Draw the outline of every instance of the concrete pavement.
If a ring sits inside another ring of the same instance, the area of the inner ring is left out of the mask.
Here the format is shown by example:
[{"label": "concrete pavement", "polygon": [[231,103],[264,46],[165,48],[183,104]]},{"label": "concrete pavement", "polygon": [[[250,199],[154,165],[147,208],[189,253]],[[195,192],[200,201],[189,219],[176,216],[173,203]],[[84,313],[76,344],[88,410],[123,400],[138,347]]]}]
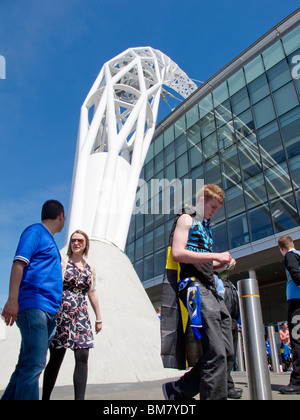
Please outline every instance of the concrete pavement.
[{"label": "concrete pavement", "polygon": [[[104,384],[88,384],[86,394],[86,400],[91,400],[106,401],[106,402],[119,400],[126,401],[138,401],[142,400],[153,401],[164,401],[164,397],[162,391],[162,384],[171,380],[173,380],[169,378],[162,380],[130,383]],[[290,376],[290,372],[277,374],[270,372],[270,377],[272,392],[272,396],[273,400],[300,400],[300,395],[283,395],[278,392],[279,387],[289,383]],[[233,372],[233,378],[237,387],[243,388],[243,395],[241,400],[250,400],[249,390],[247,384],[247,379],[246,372]],[[52,395],[52,400],[73,400],[73,386],[56,386]],[[4,390],[0,390],[0,398],[2,395]],[[182,374],[180,372],[177,378],[173,378],[176,379]],[[198,395],[196,399],[200,399]]]}]

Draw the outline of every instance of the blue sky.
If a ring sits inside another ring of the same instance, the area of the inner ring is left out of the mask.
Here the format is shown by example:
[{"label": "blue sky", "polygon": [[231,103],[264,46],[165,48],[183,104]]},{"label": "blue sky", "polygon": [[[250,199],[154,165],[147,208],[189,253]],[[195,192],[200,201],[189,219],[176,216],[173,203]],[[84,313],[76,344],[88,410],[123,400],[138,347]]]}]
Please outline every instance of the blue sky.
[{"label": "blue sky", "polygon": [[[129,47],[138,46],[150,46],[160,50],[171,58],[192,78],[205,81],[275,25],[299,7],[299,0],[242,0],[188,0],[184,2],[177,0],[117,0],[113,1],[101,0],[0,0],[0,54],[6,60],[6,79],[0,79],[0,140],[1,148],[0,161],[0,271],[0,307],[6,303],[11,263],[20,234],[27,225],[39,221],[41,206],[46,199],[53,198],[60,200],[68,211],[80,108],[90,88],[104,63]],[[55,237],[60,249],[65,243],[65,229]],[[164,117],[169,109],[163,105],[159,117]]]}]

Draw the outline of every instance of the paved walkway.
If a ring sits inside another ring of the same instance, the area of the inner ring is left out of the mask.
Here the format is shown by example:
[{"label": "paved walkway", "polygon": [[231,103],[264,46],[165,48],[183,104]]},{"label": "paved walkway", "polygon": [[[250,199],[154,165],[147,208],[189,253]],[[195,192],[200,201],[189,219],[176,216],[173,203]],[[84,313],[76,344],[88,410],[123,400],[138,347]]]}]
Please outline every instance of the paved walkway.
[{"label": "paved walkway", "polygon": [[[97,385],[89,384],[87,387],[86,400],[113,401],[119,400],[124,401],[138,401],[142,400],[155,401],[164,401],[162,390],[162,384],[170,379],[162,380],[147,382],[116,384],[101,384]],[[273,400],[300,400],[300,395],[291,396],[289,395],[283,395],[278,392],[279,387],[289,383],[290,373],[282,373],[280,374],[270,373],[271,386],[272,390],[272,396]],[[247,384],[246,372],[233,372],[233,378],[237,387],[243,388],[243,395],[241,400],[250,400],[249,390]],[[52,400],[73,400],[73,386],[61,386],[54,389],[52,396]],[[0,392],[0,398],[3,393],[3,389]]]}]

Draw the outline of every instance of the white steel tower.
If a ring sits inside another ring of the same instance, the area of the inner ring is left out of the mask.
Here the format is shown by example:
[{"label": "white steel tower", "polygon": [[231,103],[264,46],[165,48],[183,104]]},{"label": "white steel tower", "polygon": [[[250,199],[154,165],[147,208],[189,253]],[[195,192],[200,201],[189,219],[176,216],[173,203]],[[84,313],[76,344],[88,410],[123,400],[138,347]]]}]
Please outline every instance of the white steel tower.
[{"label": "white steel tower", "polygon": [[149,47],[129,48],[129,49],[104,64],[81,109],[77,148],[74,169],[67,235],[67,240],[73,231],[80,228],[86,232],[91,238],[108,240],[124,250],[141,169],[154,133],[157,117],[160,97],[163,93],[163,85],[168,86],[186,99],[197,87],[179,67],[167,56],[158,50]]}]

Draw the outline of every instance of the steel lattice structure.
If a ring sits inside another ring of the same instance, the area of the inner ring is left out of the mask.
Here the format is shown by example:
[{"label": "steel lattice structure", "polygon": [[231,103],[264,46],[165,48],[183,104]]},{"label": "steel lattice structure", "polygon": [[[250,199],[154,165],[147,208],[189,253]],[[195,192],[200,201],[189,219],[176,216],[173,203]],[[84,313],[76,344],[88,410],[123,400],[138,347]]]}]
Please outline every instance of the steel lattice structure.
[{"label": "steel lattice structure", "polygon": [[164,91],[164,86],[171,88],[184,98],[188,97],[198,86],[167,56],[160,51],[149,47],[130,48],[104,64],[81,109],[77,148],[74,169],[67,238],[77,228],[85,230],[91,237],[108,240],[123,250],[125,246],[140,173],[155,130],[160,98]]}]

